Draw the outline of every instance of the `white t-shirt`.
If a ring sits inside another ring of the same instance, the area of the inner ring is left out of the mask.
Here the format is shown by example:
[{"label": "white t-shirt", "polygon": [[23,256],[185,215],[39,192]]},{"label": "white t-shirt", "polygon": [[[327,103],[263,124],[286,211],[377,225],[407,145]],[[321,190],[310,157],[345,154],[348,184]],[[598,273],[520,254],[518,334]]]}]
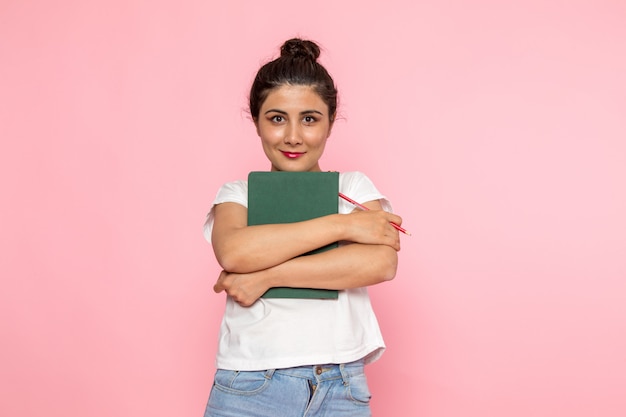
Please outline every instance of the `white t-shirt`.
[{"label": "white t-shirt", "polygon": [[[382,356],[385,346],[369,297],[366,287],[339,291],[337,300],[287,299],[259,299],[251,307],[242,307],[227,296],[225,311],[220,330],[216,367],[222,369],[246,371],[294,367],[295,366],[351,362],[363,358],[368,364]],[[364,174],[359,172],[346,172],[339,175],[339,191],[360,203],[379,199],[384,210],[392,212],[390,203]],[[228,202],[234,202],[247,207],[247,181],[235,181],[222,185],[212,205]],[[213,221],[213,207],[207,217],[204,230],[205,237],[210,244]],[[339,197],[338,211],[345,215],[356,208]]]}]

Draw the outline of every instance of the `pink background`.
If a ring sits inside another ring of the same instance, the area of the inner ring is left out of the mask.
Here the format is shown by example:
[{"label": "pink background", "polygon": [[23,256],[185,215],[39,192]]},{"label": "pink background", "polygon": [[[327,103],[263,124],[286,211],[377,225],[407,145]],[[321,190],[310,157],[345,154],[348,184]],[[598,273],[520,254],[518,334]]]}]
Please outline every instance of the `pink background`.
[{"label": "pink background", "polygon": [[274,56],[282,41],[297,34],[319,41],[326,50],[322,58],[341,89],[341,113],[322,163],[324,169],[365,171],[390,198],[413,236],[404,238],[397,280],[370,289],[389,350],[369,371],[376,416],[603,416],[626,416],[626,4],[622,1],[407,1],[227,2],[147,0],[71,1],[4,1],[0,2],[1,271],[0,314],[0,416],[202,416],[212,379],[217,330],[225,298],[210,291],[219,270],[200,229],[219,184],[268,167],[244,107],[248,86],[259,65]]}]

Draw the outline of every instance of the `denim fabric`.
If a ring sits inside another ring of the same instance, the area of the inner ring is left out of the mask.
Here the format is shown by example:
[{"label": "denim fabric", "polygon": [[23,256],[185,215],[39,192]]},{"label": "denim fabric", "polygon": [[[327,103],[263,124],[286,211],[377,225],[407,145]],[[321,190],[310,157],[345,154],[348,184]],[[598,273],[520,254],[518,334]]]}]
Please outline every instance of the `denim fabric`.
[{"label": "denim fabric", "polygon": [[371,417],[369,402],[371,397],[364,372],[363,360],[347,364],[337,365],[306,366],[283,369],[260,371],[239,371],[217,370],[204,417],[343,417]]}]

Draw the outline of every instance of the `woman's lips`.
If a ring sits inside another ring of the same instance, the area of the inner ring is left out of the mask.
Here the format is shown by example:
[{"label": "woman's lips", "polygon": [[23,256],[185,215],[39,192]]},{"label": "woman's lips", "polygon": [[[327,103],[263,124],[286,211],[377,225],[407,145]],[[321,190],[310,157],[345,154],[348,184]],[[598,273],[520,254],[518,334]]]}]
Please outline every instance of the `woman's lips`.
[{"label": "woman's lips", "polygon": [[281,151],[281,153],[290,159],[294,159],[298,158],[303,155],[304,155],[304,152],[297,152]]}]

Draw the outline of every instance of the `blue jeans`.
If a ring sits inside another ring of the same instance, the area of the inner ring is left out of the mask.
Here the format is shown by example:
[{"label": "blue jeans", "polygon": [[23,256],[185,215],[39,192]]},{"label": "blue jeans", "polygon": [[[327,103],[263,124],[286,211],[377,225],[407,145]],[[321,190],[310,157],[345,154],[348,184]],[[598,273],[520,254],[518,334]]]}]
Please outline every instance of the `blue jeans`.
[{"label": "blue jeans", "polygon": [[348,417],[371,417],[369,402],[371,397],[364,372],[363,360],[351,363],[338,365],[303,366],[291,368],[260,371],[241,371],[217,370],[204,417],[312,417],[317,416]]}]

